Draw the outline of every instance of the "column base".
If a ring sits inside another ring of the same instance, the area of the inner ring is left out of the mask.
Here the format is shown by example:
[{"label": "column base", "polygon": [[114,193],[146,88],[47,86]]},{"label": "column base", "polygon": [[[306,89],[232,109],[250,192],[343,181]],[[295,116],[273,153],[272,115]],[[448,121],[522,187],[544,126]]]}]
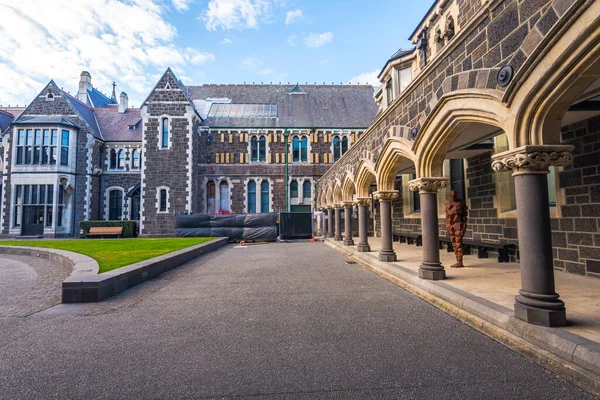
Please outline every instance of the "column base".
[{"label": "column base", "polygon": [[353,246],[354,244],[354,242],[352,238],[348,239],[345,239],[343,242],[344,245],[347,246]]},{"label": "column base", "polygon": [[514,307],[515,317],[528,323],[548,327],[559,327],[566,326],[566,308],[558,309],[548,309],[538,308],[522,304],[516,301]]},{"label": "column base", "polygon": [[326,236],[332,238],[335,236],[333,233],[330,233]]},{"label": "column base", "polygon": [[393,251],[383,251],[379,253],[379,261],[388,262],[393,262],[397,261],[397,257],[395,252]]},{"label": "column base", "polygon": [[368,244],[360,244],[360,242],[357,246],[357,251],[360,252],[370,252],[371,250],[370,245]]},{"label": "column base", "polygon": [[343,236],[340,234],[341,235],[336,234],[335,236],[334,234],[334,240],[337,241],[341,241],[343,240]]},{"label": "column base", "polygon": [[432,280],[442,280],[446,279],[444,267],[440,264],[437,266],[426,265],[422,264],[419,268],[419,276],[421,279]]}]

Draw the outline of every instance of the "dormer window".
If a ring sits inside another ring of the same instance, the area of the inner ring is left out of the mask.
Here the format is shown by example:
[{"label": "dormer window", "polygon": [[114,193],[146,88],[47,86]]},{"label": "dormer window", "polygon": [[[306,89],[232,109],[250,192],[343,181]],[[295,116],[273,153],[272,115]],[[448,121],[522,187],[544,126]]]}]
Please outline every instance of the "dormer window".
[{"label": "dormer window", "polygon": [[394,99],[393,94],[393,89],[392,80],[391,78],[387,81],[385,89],[386,87],[387,105],[389,106]]},{"label": "dormer window", "polygon": [[130,130],[134,130],[136,129],[136,125],[128,125],[128,129]]},{"label": "dormer window", "polygon": [[398,84],[399,92],[403,92],[410,83],[412,79],[412,71],[411,67],[407,67],[409,68],[405,68],[398,70]]}]

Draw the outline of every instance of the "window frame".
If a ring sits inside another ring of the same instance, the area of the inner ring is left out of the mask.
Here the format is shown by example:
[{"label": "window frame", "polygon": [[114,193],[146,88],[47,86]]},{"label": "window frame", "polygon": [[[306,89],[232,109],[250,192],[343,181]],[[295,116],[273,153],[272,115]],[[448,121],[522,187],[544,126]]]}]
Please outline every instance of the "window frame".
[{"label": "window frame", "polygon": [[171,130],[169,124],[169,118],[166,116],[162,116],[160,126],[159,144],[159,148],[164,149],[170,149],[171,145]]}]

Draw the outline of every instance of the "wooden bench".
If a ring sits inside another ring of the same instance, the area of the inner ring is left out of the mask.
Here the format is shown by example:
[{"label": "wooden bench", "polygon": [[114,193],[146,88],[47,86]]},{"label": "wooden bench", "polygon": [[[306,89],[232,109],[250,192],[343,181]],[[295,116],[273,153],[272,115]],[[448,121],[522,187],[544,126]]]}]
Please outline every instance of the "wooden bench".
[{"label": "wooden bench", "polygon": [[402,243],[410,244],[414,244],[417,246],[422,246],[422,236],[420,233],[414,232],[394,232],[393,235],[393,240]]},{"label": "wooden bench", "polygon": [[[503,243],[484,242],[480,240],[467,239],[463,239],[463,255],[470,255],[472,247],[476,248],[478,258],[489,258],[488,252],[490,248],[498,252],[498,262],[509,262],[509,250],[515,247],[514,245]],[[446,247],[448,252],[453,252],[453,248],[450,239],[446,237],[442,237],[440,240],[440,248]]]},{"label": "wooden bench", "polygon": [[95,236],[99,236],[102,238],[105,236],[112,236],[117,235],[115,236],[120,237],[122,235],[123,227],[90,227],[89,232],[85,235],[86,237]]}]

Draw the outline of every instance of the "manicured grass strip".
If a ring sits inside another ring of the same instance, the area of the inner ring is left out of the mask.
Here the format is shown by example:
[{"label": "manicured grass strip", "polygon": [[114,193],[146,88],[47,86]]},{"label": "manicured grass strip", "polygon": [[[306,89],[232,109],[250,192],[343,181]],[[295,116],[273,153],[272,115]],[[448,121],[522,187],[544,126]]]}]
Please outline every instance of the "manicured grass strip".
[{"label": "manicured grass strip", "polygon": [[131,239],[107,239],[63,240],[30,240],[0,241],[0,245],[21,246],[60,249],[79,253],[95,259],[99,265],[99,273],[105,272],[152,258],[212,240],[215,238],[133,238]]}]

